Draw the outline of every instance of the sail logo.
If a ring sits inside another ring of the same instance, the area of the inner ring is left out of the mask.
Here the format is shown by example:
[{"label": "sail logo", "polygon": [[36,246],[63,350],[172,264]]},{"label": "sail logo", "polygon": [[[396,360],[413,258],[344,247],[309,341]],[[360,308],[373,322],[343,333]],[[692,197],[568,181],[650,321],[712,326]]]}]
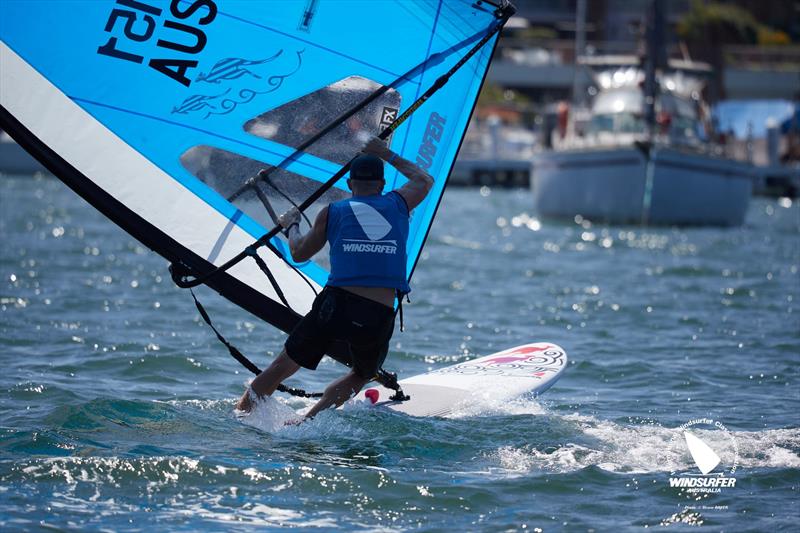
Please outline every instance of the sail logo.
[{"label": "sail logo", "polygon": [[430,116],[423,136],[422,143],[418,151],[416,162],[420,167],[426,170],[430,169],[433,164],[434,158],[437,152],[437,146],[441,139],[444,131],[444,126],[446,122],[446,118],[433,111]]},{"label": "sail logo", "polygon": [[350,200],[349,205],[358,223],[368,240],[358,239],[343,239],[342,250],[347,253],[376,253],[393,255],[397,253],[397,240],[384,240],[392,230],[391,224],[373,207],[365,203]]},{"label": "sail logo", "polygon": [[181,0],[171,0],[169,7],[169,15],[164,15],[164,10],[143,0],[116,0],[105,24],[104,31],[111,34],[106,43],[98,47],[97,54],[137,64],[143,64],[146,58],[146,51],[152,48],[148,45],[155,40],[155,48],[160,57],[151,57],[147,63],[150,68],[187,87],[191,84],[189,72],[198,66],[197,54],[201,54],[207,43],[207,36],[201,26],[206,26],[215,20],[218,11],[216,3],[212,0],[195,0],[188,2]]},{"label": "sail logo", "polygon": [[[392,125],[392,124],[397,118],[399,111],[397,108],[384,106],[382,110],[379,125],[379,129],[380,133],[381,133]],[[391,144],[391,139],[392,135],[390,135],[384,140],[388,146]]]},{"label": "sail logo", "polygon": [[670,486],[688,494],[716,494],[727,488],[735,487],[736,483],[735,473],[738,467],[738,445],[733,435],[721,422],[706,418],[691,420],[678,428],[670,440],[669,449],[683,457],[688,453],[696,468],[679,474],[676,470],[672,470],[669,482]]}]

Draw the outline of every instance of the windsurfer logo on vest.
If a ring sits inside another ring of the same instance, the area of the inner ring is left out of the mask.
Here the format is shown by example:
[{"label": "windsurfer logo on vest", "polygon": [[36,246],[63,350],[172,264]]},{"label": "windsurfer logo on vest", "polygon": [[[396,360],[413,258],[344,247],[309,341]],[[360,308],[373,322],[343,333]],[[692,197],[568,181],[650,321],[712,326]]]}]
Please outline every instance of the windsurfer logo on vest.
[{"label": "windsurfer logo on vest", "polygon": [[693,419],[678,427],[669,442],[667,451],[664,455],[666,460],[685,459],[688,454],[695,468],[679,473],[677,468],[670,468],[671,474],[669,481],[670,487],[679,489],[680,493],[696,499],[719,493],[724,489],[736,487],[735,473],[738,467],[739,455],[738,444],[732,433],[720,422],[707,418]]},{"label": "windsurfer logo on vest", "polygon": [[392,230],[391,224],[375,209],[371,206],[362,202],[350,201],[349,204],[361,228],[368,240],[356,239],[343,239],[343,252],[350,253],[366,253],[397,254],[397,240],[383,240]]}]

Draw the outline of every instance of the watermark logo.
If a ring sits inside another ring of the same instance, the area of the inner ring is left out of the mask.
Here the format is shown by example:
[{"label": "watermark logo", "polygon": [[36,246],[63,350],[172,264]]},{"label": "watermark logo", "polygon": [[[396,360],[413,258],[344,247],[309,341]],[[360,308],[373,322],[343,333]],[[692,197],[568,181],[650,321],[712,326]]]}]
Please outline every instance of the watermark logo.
[{"label": "watermark logo", "polygon": [[688,494],[717,494],[736,485],[735,473],[738,467],[739,455],[738,444],[734,436],[721,422],[706,418],[691,420],[677,429],[669,444],[669,449],[688,452],[696,467],[684,472],[672,471],[669,480],[670,487],[679,489]]}]

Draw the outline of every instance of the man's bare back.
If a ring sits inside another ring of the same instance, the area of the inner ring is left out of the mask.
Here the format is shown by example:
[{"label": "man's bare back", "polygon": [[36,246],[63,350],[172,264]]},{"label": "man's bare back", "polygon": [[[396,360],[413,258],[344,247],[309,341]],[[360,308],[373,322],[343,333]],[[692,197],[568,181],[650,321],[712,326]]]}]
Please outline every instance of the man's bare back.
[{"label": "man's bare back", "polygon": [[391,308],[394,308],[395,292],[393,289],[382,287],[347,286],[342,286],[341,288],[347,291],[379,303]]}]

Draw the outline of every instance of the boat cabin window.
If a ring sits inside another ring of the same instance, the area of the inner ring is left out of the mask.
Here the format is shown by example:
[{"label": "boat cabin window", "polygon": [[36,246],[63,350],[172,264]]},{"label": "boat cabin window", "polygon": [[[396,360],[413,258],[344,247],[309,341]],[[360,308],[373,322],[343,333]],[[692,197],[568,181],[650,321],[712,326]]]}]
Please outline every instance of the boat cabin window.
[{"label": "boat cabin window", "polygon": [[[626,87],[601,92],[595,99],[592,108],[592,116],[585,133],[592,135],[612,133],[642,134],[646,132],[646,125],[644,115],[644,97],[639,87]],[[664,91],[657,98],[655,109],[657,117],[656,132],[678,141],[696,141],[701,138],[703,129],[696,102],[690,98]]]},{"label": "boat cabin window", "polygon": [[643,118],[643,98],[641,92],[635,88],[625,88],[601,92],[596,98],[592,107],[592,118],[587,129],[587,133],[592,134],[605,132],[622,133],[645,133],[645,124]]}]

